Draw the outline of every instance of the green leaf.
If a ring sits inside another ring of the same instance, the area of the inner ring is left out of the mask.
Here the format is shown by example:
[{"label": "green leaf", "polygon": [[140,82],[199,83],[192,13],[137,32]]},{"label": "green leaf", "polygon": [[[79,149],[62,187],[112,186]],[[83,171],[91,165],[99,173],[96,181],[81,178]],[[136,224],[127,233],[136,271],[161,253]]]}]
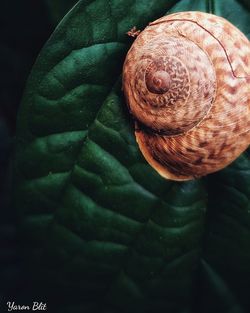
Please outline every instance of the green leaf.
[{"label": "green leaf", "polygon": [[[228,312],[232,303],[242,310],[250,308],[246,293],[249,279],[249,213],[249,180],[250,165],[249,156],[245,154],[229,168],[204,180],[179,183],[171,182],[162,178],[145,162],[135,142],[133,126],[129,117],[121,89],[120,76],[124,59],[132,41],[125,33],[134,26],[141,30],[151,21],[169,12],[194,9],[213,12],[225,16],[247,33],[249,13],[237,1],[227,1],[236,11],[235,15],[226,7],[216,1],[177,1],[156,0],[152,1],[143,0],[133,1],[115,0],[111,1],[80,1],[64,18],[41,52],[29,78],[19,114],[16,145],[15,180],[15,204],[20,216],[20,236],[23,243],[23,259],[33,288],[23,290],[23,298],[33,300],[42,295],[54,312],[169,312],[173,313],[204,312],[208,309],[207,302],[211,303],[211,308],[222,307],[220,313]],[[229,259],[229,246],[235,255],[223,268],[225,257]],[[228,300],[231,296],[235,297],[233,302]]]},{"label": "green leaf", "polygon": [[209,179],[209,195],[207,229],[204,248],[204,256],[211,266],[218,272],[230,291],[247,312],[250,307],[249,295],[250,267],[250,207],[250,162],[249,155],[246,151],[241,157],[225,170],[213,175]]}]

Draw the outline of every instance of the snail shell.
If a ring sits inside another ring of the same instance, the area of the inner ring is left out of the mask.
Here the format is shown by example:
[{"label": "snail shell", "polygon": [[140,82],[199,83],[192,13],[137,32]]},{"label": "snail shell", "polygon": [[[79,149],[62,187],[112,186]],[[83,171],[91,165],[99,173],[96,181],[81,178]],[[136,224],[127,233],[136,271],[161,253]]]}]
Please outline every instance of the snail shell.
[{"label": "snail shell", "polygon": [[247,38],[234,26],[223,18],[210,14],[199,12],[182,12],[163,17],[151,23],[140,33],[127,54],[123,69],[123,88],[129,109],[135,120],[136,128],[136,139],[145,158],[161,175],[169,179],[178,180],[187,180],[197,178],[219,170],[226,166],[239,156],[249,146],[250,139],[250,44]]}]

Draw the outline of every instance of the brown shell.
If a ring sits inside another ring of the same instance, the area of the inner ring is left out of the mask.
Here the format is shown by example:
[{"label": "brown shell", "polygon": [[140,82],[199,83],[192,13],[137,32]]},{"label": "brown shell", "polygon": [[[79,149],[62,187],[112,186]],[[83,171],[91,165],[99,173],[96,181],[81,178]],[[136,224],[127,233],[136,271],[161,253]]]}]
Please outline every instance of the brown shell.
[{"label": "brown shell", "polygon": [[136,139],[143,154],[147,161],[164,177],[175,180],[190,180],[220,170],[234,160],[249,146],[250,138],[250,44],[247,38],[234,26],[223,18],[210,14],[199,12],[181,12],[163,17],[151,23],[137,38],[128,52],[123,69],[123,88],[130,111],[136,122]]}]

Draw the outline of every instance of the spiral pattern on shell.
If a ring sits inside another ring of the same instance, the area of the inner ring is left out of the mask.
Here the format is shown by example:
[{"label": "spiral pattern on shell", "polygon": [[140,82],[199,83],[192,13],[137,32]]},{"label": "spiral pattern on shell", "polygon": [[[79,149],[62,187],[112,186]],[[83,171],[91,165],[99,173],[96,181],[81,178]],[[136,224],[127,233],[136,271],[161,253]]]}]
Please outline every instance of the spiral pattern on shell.
[{"label": "spiral pattern on shell", "polygon": [[123,88],[129,109],[135,120],[136,128],[136,139],[143,154],[147,161],[164,177],[175,180],[187,180],[196,178],[221,169],[233,161],[249,146],[250,138],[250,44],[247,38],[234,26],[223,18],[211,14],[199,12],[181,12],[163,17],[151,23],[139,35],[128,52],[123,69]]}]

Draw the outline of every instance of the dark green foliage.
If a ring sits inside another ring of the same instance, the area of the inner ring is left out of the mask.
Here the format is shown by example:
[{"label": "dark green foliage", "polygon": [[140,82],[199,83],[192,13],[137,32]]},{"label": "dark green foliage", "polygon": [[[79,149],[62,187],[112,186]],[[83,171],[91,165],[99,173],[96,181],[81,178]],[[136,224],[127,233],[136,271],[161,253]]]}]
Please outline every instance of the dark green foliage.
[{"label": "dark green foliage", "polygon": [[77,2],[77,0],[44,0],[47,4],[49,10],[53,21],[55,22],[53,23],[58,23],[62,18]]},{"label": "dark green foliage", "polygon": [[45,299],[53,312],[92,312],[115,313],[122,312],[219,313],[248,312],[250,308],[249,298],[250,282],[250,161],[247,152],[228,168],[205,179],[182,183],[171,182],[163,179],[146,163],[138,149],[131,124],[121,90],[120,76],[125,55],[132,41],[125,33],[134,26],[141,30],[151,21],[171,11],[194,10],[209,11],[227,18],[248,35],[250,29],[249,22],[250,14],[238,1],[191,1],[141,0],[135,1],[109,0],[85,1],[79,2],[60,24],[40,54],[29,79],[19,115],[15,170],[16,176],[15,203],[20,219],[19,235],[23,243],[22,253],[26,270],[33,288],[26,288],[20,297],[24,299]]}]

